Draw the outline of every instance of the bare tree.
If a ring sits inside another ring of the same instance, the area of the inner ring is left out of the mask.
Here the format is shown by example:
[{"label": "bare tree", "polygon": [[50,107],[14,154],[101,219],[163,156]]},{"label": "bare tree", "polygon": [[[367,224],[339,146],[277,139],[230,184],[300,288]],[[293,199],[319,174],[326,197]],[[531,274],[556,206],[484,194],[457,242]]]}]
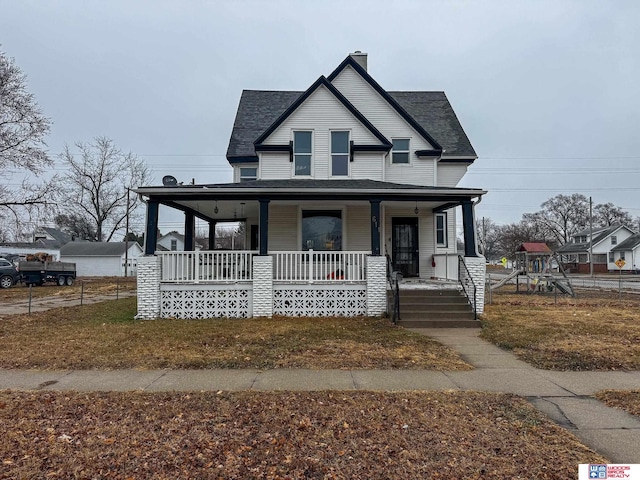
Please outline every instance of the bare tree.
[{"label": "bare tree", "polygon": [[126,218],[128,214],[131,221],[140,219],[135,211],[140,202],[135,194],[128,196],[128,190],[149,183],[150,173],[145,163],[131,152],[125,153],[118,148],[111,139],[104,137],[96,137],[93,144],[75,143],[78,153],[73,153],[67,144],[60,158],[69,169],[61,182],[65,201],[60,203],[60,208],[66,215],[83,219],[94,228],[96,241],[110,241],[116,232],[124,228]]},{"label": "bare tree", "polygon": [[601,226],[624,225],[633,228],[633,224],[634,222],[632,216],[621,208],[610,202],[608,203],[596,205],[593,209],[594,225]]},{"label": "bare tree", "polygon": [[56,226],[65,232],[78,239],[93,240],[97,237],[96,226],[85,217],[74,214],[59,214],[54,219]]},{"label": "bare tree", "polygon": [[50,129],[50,120],[43,115],[33,95],[27,91],[26,76],[15,63],[14,59],[8,57],[0,50],[0,218],[3,222],[5,235],[9,230],[19,233],[30,218],[37,216],[40,208],[52,203],[52,181],[36,181],[34,177],[42,173],[52,162],[47,153],[44,140]]},{"label": "bare tree", "polygon": [[479,221],[477,223],[477,234],[479,246],[482,253],[486,259],[491,260],[499,258],[498,246],[499,238],[499,226],[489,218],[484,217]]},{"label": "bare tree", "polygon": [[589,213],[589,201],[584,195],[575,193],[568,196],[560,194],[545,201],[541,206],[541,210],[535,214],[535,220],[541,224],[541,228],[546,228],[556,241],[561,245],[567,243],[573,234],[583,229],[588,225]]}]

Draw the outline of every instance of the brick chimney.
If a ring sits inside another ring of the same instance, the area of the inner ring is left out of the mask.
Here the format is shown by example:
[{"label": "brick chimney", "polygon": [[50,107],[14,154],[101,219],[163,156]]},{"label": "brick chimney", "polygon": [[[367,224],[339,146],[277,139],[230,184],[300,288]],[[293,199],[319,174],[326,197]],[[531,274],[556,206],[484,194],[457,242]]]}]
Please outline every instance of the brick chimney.
[{"label": "brick chimney", "polygon": [[350,54],[350,55],[366,72],[367,70],[367,53],[364,53],[358,50]]}]

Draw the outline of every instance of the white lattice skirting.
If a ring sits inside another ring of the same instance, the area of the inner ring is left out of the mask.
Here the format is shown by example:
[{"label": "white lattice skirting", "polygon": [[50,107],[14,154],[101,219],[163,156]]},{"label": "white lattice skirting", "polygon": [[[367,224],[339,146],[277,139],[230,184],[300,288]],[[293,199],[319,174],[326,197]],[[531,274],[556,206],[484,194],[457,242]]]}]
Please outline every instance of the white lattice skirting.
[{"label": "white lattice skirting", "polygon": [[358,316],[367,314],[367,304],[366,285],[341,285],[339,289],[334,285],[274,285],[273,314],[294,317],[317,317],[340,316]]},{"label": "white lattice skirting", "polygon": [[252,288],[247,285],[196,286],[182,285],[162,285],[160,294],[161,312],[161,318],[168,318],[194,319],[223,317],[230,318],[248,318],[252,316]]}]

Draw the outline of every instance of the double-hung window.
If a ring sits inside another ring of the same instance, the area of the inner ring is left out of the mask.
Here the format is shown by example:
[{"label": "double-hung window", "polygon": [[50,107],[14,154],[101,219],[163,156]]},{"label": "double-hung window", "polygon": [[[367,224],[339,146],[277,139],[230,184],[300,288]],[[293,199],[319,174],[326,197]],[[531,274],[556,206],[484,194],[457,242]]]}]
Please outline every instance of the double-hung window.
[{"label": "double-hung window", "polygon": [[613,235],[612,237],[611,235],[611,245],[616,245],[617,243],[617,236]]},{"label": "double-hung window", "polygon": [[295,131],[294,134],[293,146],[294,166],[294,176],[311,176],[312,143],[312,131]]},{"label": "double-hung window", "polygon": [[252,181],[257,179],[257,167],[241,167],[240,170],[240,182]]},{"label": "double-hung window", "polygon": [[349,172],[349,131],[331,131],[331,176],[348,176]]},{"label": "double-hung window", "polygon": [[392,139],[392,164],[410,164],[410,139]]},{"label": "double-hung window", "polygon": [[436,245],[439,247],[448,247],[447,236],[447,213],[438,213],[435,215],[436,229]]},{"label": "double-hung window", "polygon": [[609,260],[608,258],[609,263],[614,263],[615,261],[615,259],[614,252],[609,252]]}]

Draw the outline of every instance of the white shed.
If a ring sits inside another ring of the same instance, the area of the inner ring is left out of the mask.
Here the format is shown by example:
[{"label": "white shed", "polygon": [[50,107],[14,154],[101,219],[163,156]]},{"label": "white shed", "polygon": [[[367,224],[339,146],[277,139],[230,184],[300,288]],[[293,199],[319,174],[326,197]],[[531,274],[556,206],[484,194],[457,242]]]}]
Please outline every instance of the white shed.
[{"label": "white shed", "polygon": [[[126,246],[125,242],[69,242],[60,249],[60,260],[66,262],[76,262],[77,276],[125,276],[125,256]],[[142,249],[137,242],[128,242],[128,263],[127,276],[136,276],[137,270],[137,259],[142,253]]]}]

